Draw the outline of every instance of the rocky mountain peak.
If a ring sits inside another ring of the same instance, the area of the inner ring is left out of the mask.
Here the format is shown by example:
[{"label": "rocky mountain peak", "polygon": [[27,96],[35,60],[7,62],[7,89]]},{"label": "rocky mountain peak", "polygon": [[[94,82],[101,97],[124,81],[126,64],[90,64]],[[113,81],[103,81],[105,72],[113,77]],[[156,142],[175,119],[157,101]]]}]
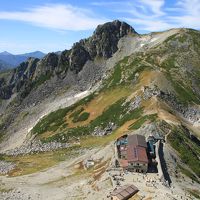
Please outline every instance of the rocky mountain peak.
[{"label": "rocky mountain peak", "polygon": [[98,25],[92,36],[88,39],[80,40],[80,42],[75,43],[70,51],[69,60],[70,69],[79,72],[87,61],[89,60],[93,60],[97,57],[102,57],[106,59],[111,57],[118,49],[117,45],[118,45],[119,40],[123,37],[129,34],[137,34],[137,33],[131,26],[124,22],[118,21],[120,20],[114,20],[116,21],[106,23],[102,25]]},{"label": "rocky mountain peak", "polygon": [[116,21],[106,23],[102,25],[97,26],[97,27],[89,41],[89,45],[90,49],[89,49],[91,57],[97,57],[95,56],[107,58],[111,57],[117,50],[119,48],[117,47],[118,43],[119,40],[126,35],[131,34],[137,34],[137,33],[131,26],[124,22],[118,21],[120,20],[114,20]]},{"label": "rocky mountain peak", "polygon": [[95,31],[94,30],[94,35],[103,35],[114,34],[118,36],[118,37],[122,37],[129,34],[129,33],[133,33],[137,34],[137,33],[130,25],[125,22],[119,21],[120,20],[115,20],[111,22],[108,22],[102,25],[98,25]]},{"label": "rocky mountain peak", "polygon": [[[0,85],[1,90],[9,91],[7,96],[6,94],[6,98],[10,98],[14,91],[16,91],[16,86],[20,90],[24,89],[23,85],[27,85],[27,83],[37,82],[37,80],[45,80],[49,79],[53,76],[60,74],[65,78],[70,71],[76,72],[73,74],[78,74],[83,68],[87,61],[93,61],[99,57],[105,59],[110,58],[118,49],[118,43],[120,39],[127,35],[132,34],[138,34],[131,26],[124,22],[118,20],[114,20],[116,21],[106,23],[97,27],[92,36],[86,39],[81,40],[73,45],[71,49],[61,52],[59,55],[55,53],[50,53],[46,55],[41,59],[35,59],[31,58],[21,64],[11,72],[11,76],[10,80],[6,81],[9,85]],[[0,97],[4,99],[5,95],[0,95]],[[30,91],[30,88],[26,89]],[[32,53],[37,53],[36,51]]]}]

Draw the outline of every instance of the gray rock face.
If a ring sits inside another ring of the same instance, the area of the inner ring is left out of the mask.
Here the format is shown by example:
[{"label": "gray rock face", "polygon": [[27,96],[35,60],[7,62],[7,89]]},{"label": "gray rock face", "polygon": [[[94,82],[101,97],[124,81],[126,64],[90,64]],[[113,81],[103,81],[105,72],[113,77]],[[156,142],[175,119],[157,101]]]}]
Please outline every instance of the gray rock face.
[{"label": "gray rock face", "polygon": [[89,54],[84,47],[84,46],[81,45],[81,43],[77,43],[72,47],[69,57],[69,62],[70,70],[75,71],[77,73],[81,70],[85,63],[89,60],[91,60],[91,58]]},{"label": "gray rock face", "polygon": [[113,55],[117,50],[118,41],[123,37],[131,33],[133,34],[137,34],[131,26],[123,22],[117,21],[113,21],[97,27],[92,36],[73,45],[72,49],[64,51],[58,54],[56,53],[50,53],[41,59],[30,58],[25,62],[20,64],[20,66],[12,70],[6,75],[0,73],[0,99],[10,100],[14,97],[14,101],[7,107],[6,114],[4,117],[3,129],[5,132],[8,128],[15,120],[22,110],[31,105],[35,105],[41,102],[63,88],[72,87],[81,90],[86,90],[102,78],[103,65],[102,61],[95,62],[96,59],[105,60]]},{"label": "gray rock face", "polygon": [[103,129],[102,127],[96,127],[93,133],[92,134],[92,135],[97,136],[103,136],[111,134],[117,127],[114,123],[110,122],[109,122],[107,126]]},{"label": "gray rock face", "polygon": [[144,87],[143,99],[146,100],[146,99],[150,99],[151,97],[156,96],[160,98],[169,104],[171,107],[185,118],[191,122],[194,123],[199,122],[200,116],[200,110],[196,107],[186,106],[178,102],[176,97],[174,94],[162,91],[157,87],[155,86],[151,88],[147,87]]},{"label": "gray rock face", "polygon": [[179,103],[174,95],[170,93],[167,93],[161,92],[159,96],[161,98],[167,102],[175,111],[179,112],[182,116],[183,117],[187,119],[189,121],[193,123],[199,122],[200,116],[200,111],[197,107],[195,108],[196,107],[186,106],[184,105]]},{"label": "gray rock face", "polygon": [[29,83],[31,82],[34,75],[35,70],[37,66],[39,59],[35,58],[30,58],[25,62],[21,63],[18,68],[13,69],[9,75],[10,76],[2,77],[0,79],[0,98],[5,99],[9,99],[13,93],[15,93],[24,90]]},{"label": "gray rock face", "polygon": [[16,165],[10,162],[0,160],[0,174],[7,174],[8,173],[15,168]]},{"label": "gray rock face", "polygon": [[36,197],[32,198],[31,195],[27,194],[22,191],[21,190],[19,187],[18,189],[14,189],[7,192],[2,192],[1,195],[1,199],[4,200],[27,200],[40,199],[39,196],[39,194],[37,198],[34,198]]},{"label": "gray rock face", "polygon": [[71,50],[66,50],[59,54],[53,53],[49,53],[42,60],[32,58],[23,63],[18,67],[12,71],[10,77],[2,77],[0,80],[0,98],[5,99],[9,99],[13,93],[23,93],[22,98],[32,91],[34,85],[38,85],[51,78],[55,76],[62,78],[66,77],[69,72],[69,70],[74,72],[76,74],[80,72],[87,61],[93,60],[97,57],[102,57],[106,59],[112,56],[117,50],[118,41],[123,37],[131,33],[137,34],[133,28],[129,25],[124,22],[122,22],[115,20],[117,21],[110,22],[103,25],[99,25],[91,37],[74,44]]},{"label": "gray rock face", "polygon": [[82,41],[84,45],[87,48],[90,55],[93,58],[97,56],[108,58],[112,56],[112,54],[116,52],[118,48],[117,47],[117,46],[119,39],[131,33],[137,34],[136,32],[131,26],[124,22],[121,22],[117,20],[116,20],[112,22],[109,22],[103,25],[99,25],[95,31],[92,37],[91,36],[88,40]]},{"label": "gray rock face", "polygon": [[140,96],[136,96],[134,100],[134,101],[131,102],[129,106],[129,111],[131,111],[135,110],[135,109],[140,107],[142,99]]},{"label": "gray rock face", "polygon": [[[70,147],[70,144],[66,143],[53,142],[45,143],[44,144],[39,141],[34,141],[29,144],[23,145],[21,147],[10,150],[6,152],[6,155],[16,156],[19,155],[23,155],[33,153],[42,152],[51,151],[59,149],[66,148]],[[1,166],[1,162],[0,165]],[[1,171],[1,168],[0,169]]]}]

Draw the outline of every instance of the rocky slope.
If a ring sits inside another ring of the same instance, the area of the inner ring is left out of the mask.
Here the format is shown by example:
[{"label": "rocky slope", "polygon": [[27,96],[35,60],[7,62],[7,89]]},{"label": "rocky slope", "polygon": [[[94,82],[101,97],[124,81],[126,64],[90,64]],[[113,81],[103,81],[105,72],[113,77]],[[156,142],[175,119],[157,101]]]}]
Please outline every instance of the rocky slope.
[{"label": "rocky slope", "polygon": [[69,71],[70,71],[76,74],[81,71],[83,67],[87,61],[93,61],[98,58],[109,58],[118,50],[117,46],[119,39],[130,33],[137,34],[128,24],[117,21],[112,22],[114,23],[108,23],[103,25],[98,26],[93,35],[89,38],[81,41],[74,44],[71,50],[67,50],[63,52],[59,55],[55,53],[50,53],[41,60],[32,58],[27,61],[23,63],[18,67],[12,71],[9,77],[1,77],[1,92],[0,97],[3,99],[8,99],[15,93],[21,92],[26,89],[32,84],[41,84],[45,80],[49,79],[53,76],[60,78],[64,78]]},{"label": "rocky slope", "polygon": [[27,61],[21,64],[16,69],[0,74],[0,97],[3,102],[1,106],[0,113],[5,113],[1,120],[0,126],[3,131],[7,129],[13,122],[22,110],[33,105],[37,104],[50,97],[55,93],[65,91],[71,87],[76,88],[79,90],[84,90],[88,88],[98,80],[101,79],[104,69],[103,62],[110,57],[117,51],[118,42],[122,37],[131,33],[134,34],[138,34],[130,26],[123,22],[115,21],[111,23],[108,23],[102,26],[98,26],[93,35],[89,39],[82,40],[74,45],[71,50],[64,51],[60,54],[50,53],[40,60],[38,59],[31,58]]},{"label": "rocky slope", "polygon": [[[195,182],[194,187],[198,187],[200,173],[199,169],[200,161],[199,139],[200,135],[200,46],[200,31],[188,29],[173,29],[165,32],[142,35],[137,34],[132,27],[123,22],[115,21],[98,26],[91,37],[74,44],[71,50],[66,50],[59,54],[50,53],[42,59],[30,59],[14,70],[0,74],[1,118],[0,117],[2,140],[1,151],[10,155],[16,155],[37,152],[54,149],[51,144],[57,147],[68,146],[80,149],[88,148],[92,150],[95,146],[101,149],[114,142],[116,138],[123,134],[132,132],[142,134],[146,136],[159,134],[166,139],[165,155],[168,160],[169,173],[176,183],[177,171],[187,176]],[[22,173],[32,169],[29,162],[24,165],[24,157],[3,157],[6,161],[18,162],[18,170],[11,173],[15,174]],[[171,199],[177,198],[173,194]],[[34,160],[32,164],[38,161]]]}]

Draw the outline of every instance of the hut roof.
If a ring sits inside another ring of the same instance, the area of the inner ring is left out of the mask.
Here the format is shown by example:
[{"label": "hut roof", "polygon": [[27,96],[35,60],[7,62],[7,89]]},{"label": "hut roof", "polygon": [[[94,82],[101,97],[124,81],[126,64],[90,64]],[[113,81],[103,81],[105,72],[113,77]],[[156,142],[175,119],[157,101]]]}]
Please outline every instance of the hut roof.
[{"label": "hut roof", "polygon": [[120,200],[126,200],[131,197],[139,191],[137,187],[133,185],[128,184],[126,185],[125,185],[118,189],[113,191],[111,194],[111,196],[115,196]]},{"label": "hut roof", "polygon": [[128,145],[134,146],[138,146],[142,147],[147,148],[147,144],[144,136],[142,135],[135,134],[133,135],[129,135],[128,138]]}]

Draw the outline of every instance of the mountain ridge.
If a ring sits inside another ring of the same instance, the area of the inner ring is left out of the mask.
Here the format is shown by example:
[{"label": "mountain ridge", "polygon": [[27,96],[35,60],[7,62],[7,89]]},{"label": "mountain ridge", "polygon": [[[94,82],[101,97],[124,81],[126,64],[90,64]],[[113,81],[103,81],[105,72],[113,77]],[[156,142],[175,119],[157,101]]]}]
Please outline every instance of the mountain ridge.
[{"label": "mountain ridge", "polygon": [[[71,50],[64,50],[59,56],[55,53],[48,53],[44,58],[40,60],[36,59],[34,61],[38,63],[37,67],[29,68],[31,69],[30,73],[27,73],[27,76],[24,76],[25,72],[29,66],[29,62],[33,62],[33,58],[26,61],[28,62],[21,63],[19,67],[13,70],[13,76],[10,80],[10,84],[15,87],[16,83],[12,80],[16,80],[15,76],[20,78],[20,83],[22,78],[22,84],[25,84],[26,79],[30,81],[33,81],[43,76],[44,80],[50,78],[50,76],[62,74],[67,72],[68,68],[76,73],[80,72],[84,65],[88,60],[92,60],[96,57],[100,56],[107,58],[111,56],[117,49],[117,44],[119,39],[130,32],[137,33],[130,26],[123,22],[115,21],[114,22],[105,24],[104,26],[98,26],[92,37],[85,40],[80,40],[80,42],[74,44]],[[116,33],[110,35],[109,31],[111,30],[106,27],[111,27]],[[108,40],[108,43],[100,40],[104,40]],[[101,43],[108,46],[100,46]],[[0,97],[3,98],[2,94],[1,92]],[[107,49],[111,46],[111,50]],[[11,95],[11,90],[9,95]],[[106,35],[102,34],[106,33]],[[119,34],[118,36],[117,31]]]},{"label": "mountain ridge", "polygon": [[[25,61],[30,57],[41,58],[45,56],[47,54],[44,54],[44,53],[40,51],[36,51],[28,53],[22,54],[17,54],[15,55],[10,53],[6,51],[0,53],[0,60],[7,65],[6,66],[5,68],[4,66],[4,70],[7,69],[11,69],[16,67],[21,63]],[[4,65],[0,65],[0,67],[2,66],[3,69],[3,66]]]},{"label": "mountain ridge", "polygon": [[[165,142],[159,151],[163,154],[166,164],[165,169],[172,181],[173,191],[168,198],[169,188],[160,188],[163,182],[159,182],[158,189],[154,188],[156,194],[153,198],[157,200],[163,193],[168,199],[179,198],[186,191],[192,191],[196,193],[200,180],[199,160],[200,154],[199,148],[200,128],[200,92],[199,88],[200,82],[200,31],[188,29],[173,29],[163,32],[140,35],[128,24],[118,21],[113,21],[97,27],[92,36],[86,39],[81,40],[73,45],[72,49],[63,51],[60,55],[49,53],[41,60],[31,58],[12,71],[0,73],[0,95],[2,99],[0,106],[0,128],[2,136],[1,151],[5,160],[14,162],[18,167],[9,174],[13,176],[35,173],[36,178],[40,176],[38,171],[51,167],[65,156],[68,151],[77,153],[73,165],[67,167],[78,180],[73,179],[73,184],[79,187],[78,182],[85,180],[85,177],[94,177],[89,182],[84,184],[89,188],[96,184],[113,190],[113,186],[105,185],[105,181],[108,177],[106,171],[113,167],[115,162],[114,151],[116,139],[125,134],[139,134],[146,137],[155,136],[163,137]],[[84,178],[78,175],[83,173],[82,165],[93,157],[96,166],[90,170],[84,169]],[[92,190],[91,195],[100,195],[106,198],[107,190],[101,188],[96,191]],[[45,169],[41,174],[44,178],[50,172]],[[38,161],[41,161],[41,154],[44,160],[38,170]],[[82,191],[81,195],[87,198],[88,192]],[[141,188],[147,187],[142,185],[144,180],[140,183]],[[60,165],[56,165],[56,169],[60,170]],[[137,182],[131,179],[131,182],[138,184]],[[30,180],[28,175],[26,181]],[[63,179],[58,181],[64,183]]]}]

